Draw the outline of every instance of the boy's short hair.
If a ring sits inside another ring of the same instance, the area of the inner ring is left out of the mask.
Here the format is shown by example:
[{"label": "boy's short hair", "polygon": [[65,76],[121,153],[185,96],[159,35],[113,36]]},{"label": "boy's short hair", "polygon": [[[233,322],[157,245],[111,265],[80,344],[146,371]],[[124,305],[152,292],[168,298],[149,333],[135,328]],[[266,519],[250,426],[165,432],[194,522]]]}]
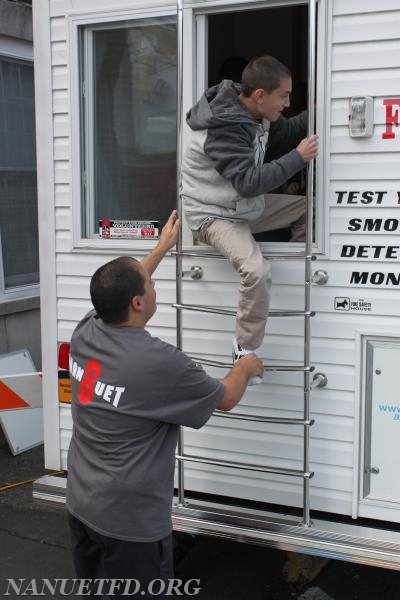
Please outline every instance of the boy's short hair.
[{"label": "boy's short hair", "polygon": [[128,319],[129,311],[129,305],[132,297],[139,295],[143,295],[145,291],[145,279],[137,266],[139,262],[131,257],[120,257],[105,264],[96,271],[92,277],[90,284],[90,294],[93,305],[99,317],[105,322],[117,325],[123,323]]},{"label": "boy's short hair", "polygon": [[278,88],[282,79],[291,77],[291,73],[288,67],[270,55],[266,55],[251,60],[243,71],[241,81],[241,91],[245,97],[249,97],[253,91],[260,88],[269,93]]}]

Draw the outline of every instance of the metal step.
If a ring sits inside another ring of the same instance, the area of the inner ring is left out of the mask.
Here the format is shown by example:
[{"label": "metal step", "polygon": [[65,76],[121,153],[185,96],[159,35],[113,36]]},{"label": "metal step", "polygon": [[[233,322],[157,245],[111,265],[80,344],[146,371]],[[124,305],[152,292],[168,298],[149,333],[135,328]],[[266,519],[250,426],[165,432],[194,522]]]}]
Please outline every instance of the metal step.
[{"label": "metal step", "polygon": [[[264,365],[264,370],[270,372],[278,371],[295,372],[312,372],[315,370],[315,366],[288,365]],[[223,362],[196,356],[186,353],[187,356],[192,359],[195,363],[207,366],[229,369],[233,368],[232,367],[232,362]]]},{"label": "metal step", "polygon": [[[236,317],[237,311],[234,309],[225,309],[209,306],[196,305],[188,304],[179,304],[175,303],[171,306],[177,309],[186,310],[205,313],[217,314]],[[269,317],[284,317],[307,316],[315,316],[315,311],[293,310],[269,310]]]},{"label": "metal step", "polygon": [[293,425],[310,426],[314,425],[315,421],[314,419],[308,420],[297,418],[289,418],[271,417],[259,415],[254,415],[242,413],[233,412],[226,412],[217,410],[213,412],[213,417],[219,417],[228,419],[232,419],[256,422],[272,423],[277,424],[289,425]]},{"label": "metal step", "polygon": [[66,489],[67,479],[50,475],[46,475],[41,477],[33,482],[33,499],[49,502],[59,503],[63,504],[66,500]]},{"label": "metal step", "polygon": [[310,479],[313,477],[314,473],[310,472],[305,472],[301,470],[295,469],[279,468],[271,466],[266,466],[247,463],[242,463],[234,461],[212,459],[205,457],[182,454],[176,454],[176,460],[181,461],[192,462],[217,466],[242,470],[276,474]]},{"label": "metal step", "polygon": [[[318,258],[314,255],[307,255],[303,253],[285,253],[283,254],[271,254],[267,256],[264,255],[265,258],[271,261],[302,261],[309,260],[314,261]],[[221,254],[216,253],[204,252],[187,251],[180,252],[174,251],[170,253],[173,256],[192,257],[208,259],[227,260],[227,258]]]}]

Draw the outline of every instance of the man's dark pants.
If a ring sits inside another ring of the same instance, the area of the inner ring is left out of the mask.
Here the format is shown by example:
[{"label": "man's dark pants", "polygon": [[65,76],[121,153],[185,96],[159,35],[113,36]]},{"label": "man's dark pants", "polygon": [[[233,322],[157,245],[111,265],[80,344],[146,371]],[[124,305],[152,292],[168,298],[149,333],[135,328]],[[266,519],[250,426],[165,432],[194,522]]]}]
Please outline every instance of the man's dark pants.
[{"label": "man's dark pants", "polygon": [[[132,542],[115,539],[98,533],[68,513],[71,535],[73,556],[77,577],[83,579],[97,580],[101,579],[136,580],[140,583],[140,589],[134,597],[145,599],[149,599],[169,597],[164,595],[160,588],[162,587],[164,591],[168,590],[169,580],[173,578],[173,566],[172,535],[155,542]],[[114,597],[122,596],[127,582],[122,581],[119,590],[115,587],[113,591]],[[98,598],[103,597],[96,594],[100,582],[96,582],[84,590],[91,590],[91,594]],[[103,596],[107,599],[108,586],[106,582],[103,587]],[[128,590],[132,593],[135,589],[135,581],[132,581]],[[165,581],[165,586],[159,582],[153,582],[159,580]]]}]

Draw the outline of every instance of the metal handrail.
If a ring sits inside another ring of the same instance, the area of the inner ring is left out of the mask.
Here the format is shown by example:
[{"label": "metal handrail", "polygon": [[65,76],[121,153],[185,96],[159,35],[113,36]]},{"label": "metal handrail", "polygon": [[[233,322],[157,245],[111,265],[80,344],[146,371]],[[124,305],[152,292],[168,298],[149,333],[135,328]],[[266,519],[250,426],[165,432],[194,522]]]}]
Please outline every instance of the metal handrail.
[{"label": "metal handrail", "polygon": [[300,470],[294,469],[277,468],[277,467],[257,465],[249,463],[242,463],[234,461],[210,459],[205,457],[188,455],[177,454],[176,459],[180,462],[186,461],[212,465],[217,466],[233,468],[244,470],[248,470],[266,473],[270,473],[304,478],[309,479],[313,477],[314,473],[312,472],[304,472]]}]

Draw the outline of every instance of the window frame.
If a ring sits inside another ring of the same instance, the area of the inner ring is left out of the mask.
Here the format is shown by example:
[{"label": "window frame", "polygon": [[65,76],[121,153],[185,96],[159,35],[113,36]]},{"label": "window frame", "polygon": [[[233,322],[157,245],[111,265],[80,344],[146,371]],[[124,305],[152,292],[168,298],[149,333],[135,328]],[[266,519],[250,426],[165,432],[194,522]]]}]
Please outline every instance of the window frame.
[{"label": "window frame", "polygon": [[[329,241],[328,196],[326,191],[326,185],[329,181],[329,152],[327,131],[329,126],[328,111],[330,94],[328,88],[330,84],[328,79],[329,67],[329,58],[326,51],[329,33],[328,28],[328,11],[327,2],[323,0],[318,0],[318,12],[316,28],[317,37],[316,84],[316,103],[319,109],[316,114],[316,132],[319,137],[319,155],[316,162],[315,172],[317,176],[314,192],[318,202],[316,208],[318,215],[316,231],[316,239],[313,245],[313,254],[323,256],[329,252]],[[238,12],[245,10],[251,11],[272,8],[292,7],[294,5],[308,5],[308,0],[278,0],[274,2],[263,2],[239,3],[221,7],[212,5],[193,10],[193,22],[194,32],[192,45],[193,77],[193,88],[192,95],[184,93],[185,104],[183,114],[199,99],[202,94],[207,76],[208,50],[208,15]],[[263,254],[271,256],[275,254],[297,253],[301,252],[304,245],[285,242],[259,242]],[[204,244],[200,246],[193,244],[191,231],[183,218],[182,240],[184,249],[188,251],[201,251],[208,252],[213,251],[211,247]],[[184,147],[186,137],[184,126],[183,137]],[[187,71],[184,77],[189,75]]]},{"label": "window frame", "polygon": [[[85,108],[82,93],[82,66],[80,62],[80,49],[82,29],[86,27],[88,31],[101,28],[118,28],[119,24],[128,21],[136,21],[143,19],[162,17],[176,17],[176,8],[159,8],[140,7],[136,8],[107,11],[101,10],[90,12],[81,12],[68,15],[69,58],[70,70],[70,129],[71,151],[70,161],[72,206],[72,245],[71,252],[89,252],[97,251],[103,254],[111,254],[129,252],[133,251],[137,254],[146,254],[155,247],[157,241],[116,239],[109,240],[84,237],[82,231],[83,221],[82,217],[85,210],[83,188],[85,174],[83,170],[83,162],[84,140],[80,125],[82,112]],[[85,125],[91,121],[90,114],[85,114]],[[87,101],[86,106],[90,112],[90,106]],[[88,160],[94,160],[92,155]]]},{"label": "window frame", "polygon": [[[0,233],[0,303],[2,304],[11,301],[34,296],[37,297],[40,293],[40,280],[36,283],[6,288],[5,283],[5,278],[3,260],[3,253],[1,239],[1,231]],[[25,40],[20,40],[12,38],[7,38],[0,35],[0,59],[9,59],[19,61],[26,63],[31,63],[34,69],[33,51],[33,47],[32,43]],[[39,230],[38,235],[39,238]]]}]

